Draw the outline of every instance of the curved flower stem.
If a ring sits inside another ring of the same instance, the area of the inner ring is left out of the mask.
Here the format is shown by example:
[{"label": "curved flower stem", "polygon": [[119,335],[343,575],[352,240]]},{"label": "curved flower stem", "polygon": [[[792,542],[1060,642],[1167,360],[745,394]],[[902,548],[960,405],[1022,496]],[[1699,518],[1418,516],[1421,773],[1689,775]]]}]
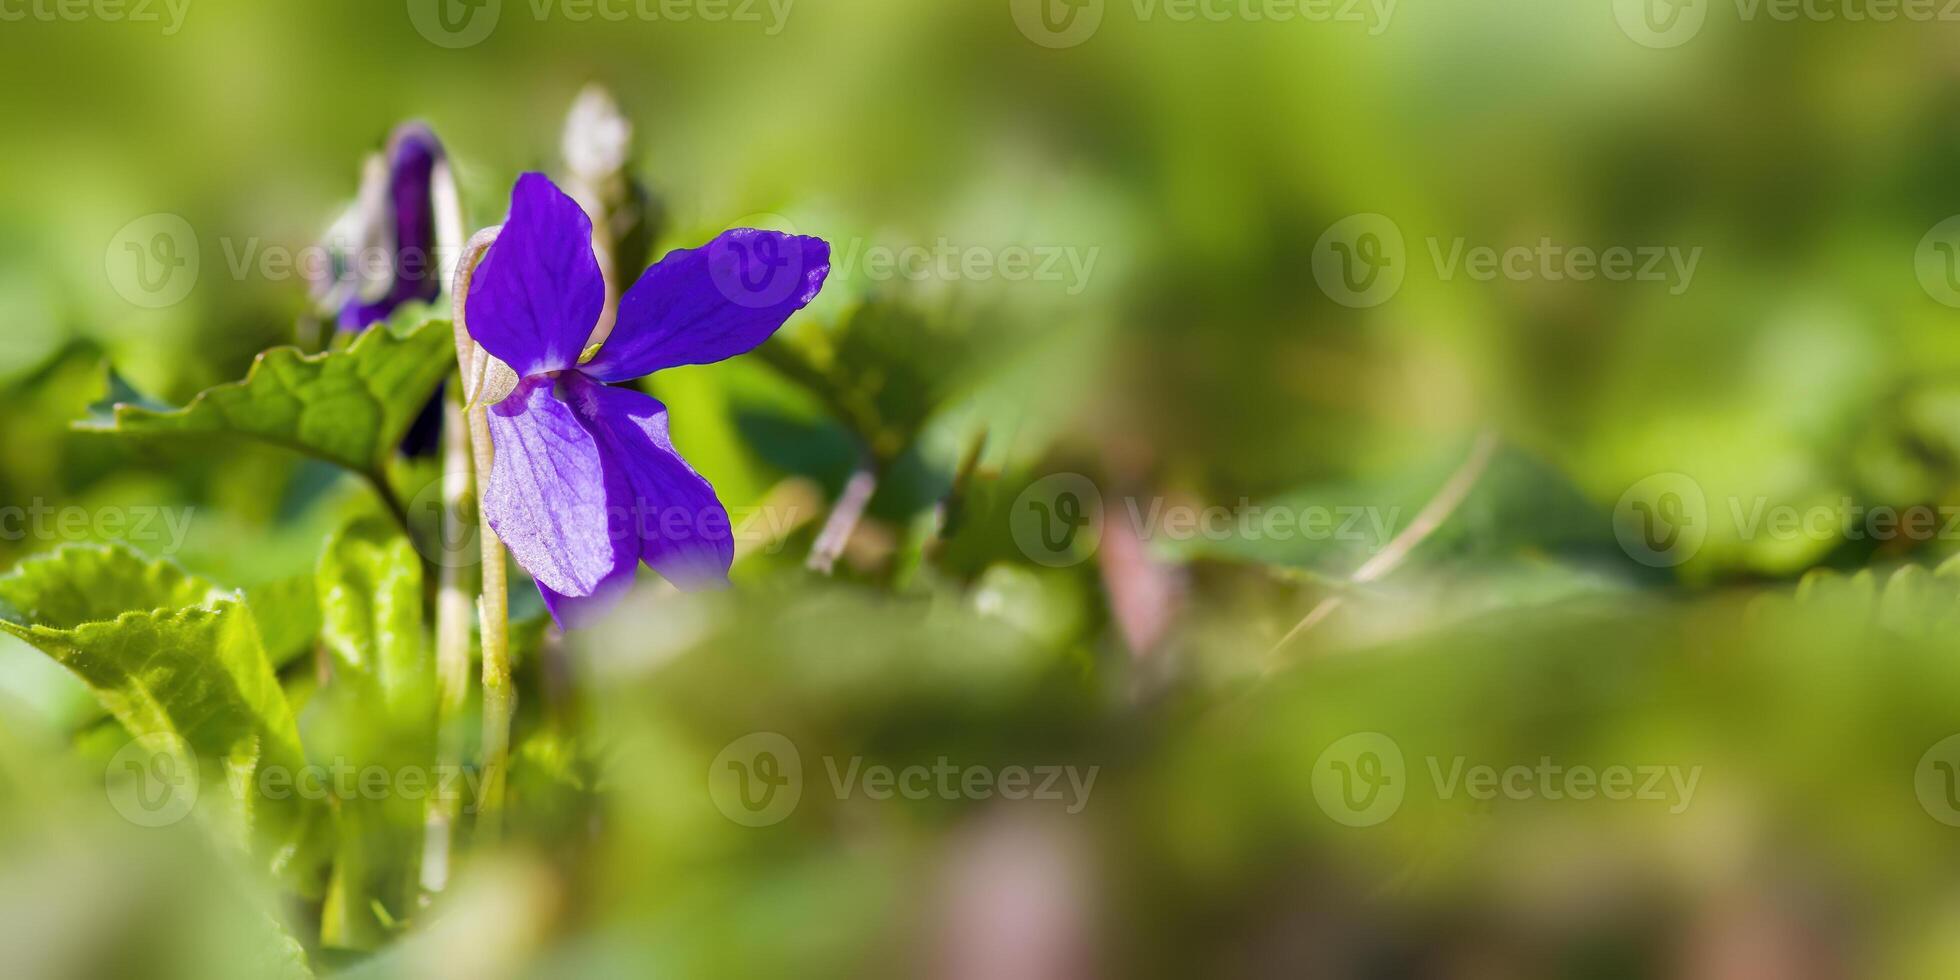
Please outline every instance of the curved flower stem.
[{"label": "curved flower stem", "polygon": [[482,553],[481,588],[478,604],[482,651],[482,731],[483,781],[477,816],[479,834],[492,839],[500,832],[511,723],[515,694],[512,686],[508,626],[508,582],[505,550],[490,524],[481,496],[491,477],[495,457],[488,424],[488,406],[480,403],[478,395],[488,359],[469,336],[465,319],[466,303],[474,270],[501,230],[495,227],[479,232],[465,245],[453,290],[453,322],[464,389],[470,455],[473,463],[479,518],[479,539]]}]

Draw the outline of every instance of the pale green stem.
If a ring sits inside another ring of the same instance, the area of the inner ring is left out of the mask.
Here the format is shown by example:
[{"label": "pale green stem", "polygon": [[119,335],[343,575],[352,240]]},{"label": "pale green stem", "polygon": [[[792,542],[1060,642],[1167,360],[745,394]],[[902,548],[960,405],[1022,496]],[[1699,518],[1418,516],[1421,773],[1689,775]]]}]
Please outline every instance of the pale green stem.
[{"label": "pale green stem", "polygon": [[488,355],[481,352],[469,336],[465,320],[466,300],[474,270],[497,236],[498,227],[478,232],[464,249],[453,291],[453,322],[464,386],[470,457],[473,463],[479,516],[479,538],[482,552],[481,589],[478,605],[482,653],[482,747],[483,782],[478,805],[478,834],[492,840],[500,832],[511,723],[515,694],[512,686],[508,626],[508,583],[505,550],[491,526],[480,496],[489,483],[495,458],[488,424],[488,407],[479,397]]},{"label": "pale green stem", "polygon": [[[437,608],[438,771],[448,771],[461,762],[462,752],[456,721],[467,700],[470,659],[470,617],[472,613],[468,568],[456,551],[465,538],[473,485],[473,467],[460,386],[452,386],[444,400],[443,431],[442,539],[438,551],[442,557]],[[448,880],[453,829],[459,812],[459,800],[447,792],[430,795],[421,879],[423,890],[431,894],[445,890]]]},{"label": "pale green stem", "polygon": [[[479,832],[494,837],[500,828],[510,731],[515,695],[512,685],[508,628],[508,590],[505,550],[483,516],[480,532],[483,545],[482,589],[479,605],[483,652],[482,675],[483,692],[482,741],[484,780],[479,812]],[[470,428],[479,486],[487,485],[493,459],[486,407],[478,407],[470,411]]]},{"label": "pale green stem", "polygon": [[473,511],[474,477],[469,435],[460,391],[451,391],[444,404],[443,477],[443,528],[441,583],[438,599],[438,639],[437,672],[441,716],[446,720],[459,712],[466,702],[470,654],[469,618],[472,604],[469,595],[468,567],[456,550],[469,534],[468,521]]},{"label": "pale green stem", "polygon": [[[458,550],[465,548],[474,485],[462,383],[456,385],[444,396],[442,434],[442,517],[438,552],[442,557],[437,605],[437,753],[440,766],[457,767],[463,759],[462,736],[458,720],[467,701],[470,660],[470,571]],[[460,192],[446,159],[438,160],[431,176],[432,199],[442,280],[451,286],[453,303],[466,226]],[[453,793],[431,793],[427,816],[421,879],[426,898],[447,888],[460,801]],[[469,349],[458,344],[458,381],[470,378]],[[467,338],[459,323],[455,335]]]}]

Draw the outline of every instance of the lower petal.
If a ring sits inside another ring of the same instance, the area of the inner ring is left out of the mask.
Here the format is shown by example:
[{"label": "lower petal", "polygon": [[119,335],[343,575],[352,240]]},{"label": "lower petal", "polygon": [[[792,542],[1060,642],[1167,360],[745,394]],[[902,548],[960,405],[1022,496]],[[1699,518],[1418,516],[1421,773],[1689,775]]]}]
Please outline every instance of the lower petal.
[{"label": "lower petal", "polygon": [[628,515],[615,504],[624,497],[628,485],[603,464],[600,445],[565,403],[555,397],[549,380],[529,380],[488,413],[496,459],[482,504],[490,524],[515,559],[543,588],[562,597],[589,598],[624,568],[629,574],[640,553],[626,523]]},{"label": "lower petal", "polygon": [[725,587],[733,558],[733,539],[728,516],[711,485],[678,454],[669,439],[666,407],[648,395],[629,389],[604,386],[576,374],[568,379],[568,393],[579,418],[603,452],[609,469],[621,475],[629,487],[629,535],[639,547],[639,557],[680,589],[691,590]]},{"label": "lower petal", "polygon": [[563,630],[582,629],[598,623],[630,591],[639,562],[634,558],[601,583],[591,595],[579,597],[562,595],[539,582],[537,586],[547,608],[556,624]]}]

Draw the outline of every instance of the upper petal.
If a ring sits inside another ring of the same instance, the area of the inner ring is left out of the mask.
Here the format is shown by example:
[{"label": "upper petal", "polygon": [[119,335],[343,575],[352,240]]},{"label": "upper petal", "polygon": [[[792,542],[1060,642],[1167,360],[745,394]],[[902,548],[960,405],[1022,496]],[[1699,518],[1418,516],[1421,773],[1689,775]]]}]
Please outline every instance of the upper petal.
[{"label": "upper petal", "polygon": [[629,528],[642,560],[679,588],[690,590],[725,586],[733,558],[733,539],[728,515],[710,484],[679,455],[670,441],[666,407],[646,394],[624,388],[608,387],[574,374],[567,376],[567,391],[580,419],[596,439],[609,468],[621,474],[630,488],[630,503],[626,506]]},{"label": "upper petal", "polygon": [[473,275],[466,307],[467,329],[476,342],[524,378],[575,366],[603,310],[606,289],[592,246],[592,223],[582,208],[541,174],[526,173],[513,188],[510,216]]},{"label": "upper petal", "polygon": [[821,239],[753,229],[738,229],[723,233],[705,247],[673,251],[646,272],[621,300],[616,326],[595,360],[581,369],[592,377],[609,382],[625,381],[673,366],[711,363],[747,352],[767,340],[789,317],[815,299],[829,273],[830,246]]},{"label": "upper petal", "polygon": [[591,597],[624,567],[630,573],[640,553],[625,523],[627,515],[617,504],[629,491],[622,477],[605,467],[600,444],[565,403],[556,398],[550,381],[529,381],[488,412],[495,454],[492,474],[482,502],[489,523],[517,561],[544,588],[563,597]]}]

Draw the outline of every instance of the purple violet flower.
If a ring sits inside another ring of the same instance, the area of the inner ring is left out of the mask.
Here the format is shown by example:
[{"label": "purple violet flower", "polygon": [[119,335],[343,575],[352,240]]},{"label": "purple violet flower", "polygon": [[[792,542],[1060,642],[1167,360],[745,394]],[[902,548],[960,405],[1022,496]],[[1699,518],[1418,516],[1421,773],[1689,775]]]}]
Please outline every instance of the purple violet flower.
[{"label": "purple violet flower", "polygon": [[509,218],[473,275],[465,308],[468,331],[477,344],[514,370],[520,383],[488,413],[496,459],[483,503],[489,522],[519,564],[530,573],[560,626],[588,623],[627,587],[642,560],[678,587],[691,590],[726,586],[734,542],[727,514],[710,484],[681,457],[669,439],[666,406],[637,390],[613,386],[670,367],[718,362],[756,348],[818,294],[829,272],[830,245],[819,239],[751,229],[728,230],[703,248],[675,250],[651,268],[622,296],[614,329],[594,358],[580,363],[605,301],[606,287],[591,244],[592,222],[579,205],[541,174],[529,173],[514,186]]},{"label": "purple violet flower", "polygon": [[[444,160],[444,147],[427,125],[410,122],[398,127],[391,135],[382,168],[371,171],[368,180],[383,186],[364,186],[352,220],[358,241],[353,259],[360,265],[353,273],[361,289],[332,295],[340,330],[358,332],[386,319],[409,301],[435,301],[444,287],[437,237],[434,182],[437,168]],[[360,274],[386,257],[386,277],[374,282],[360,283]]]}]

